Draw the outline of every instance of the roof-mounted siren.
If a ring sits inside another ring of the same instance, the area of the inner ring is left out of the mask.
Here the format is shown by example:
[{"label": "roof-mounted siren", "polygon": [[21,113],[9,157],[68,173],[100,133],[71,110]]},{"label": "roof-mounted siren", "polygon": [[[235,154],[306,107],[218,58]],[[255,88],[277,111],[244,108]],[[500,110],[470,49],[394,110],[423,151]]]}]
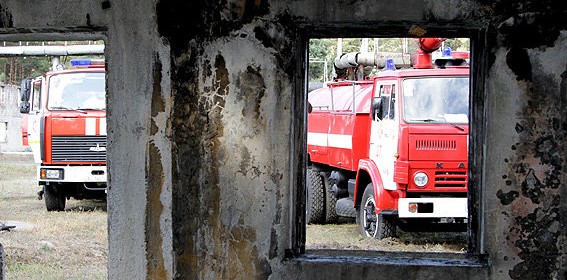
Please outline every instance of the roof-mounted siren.
[{"label": "roof-mounted siren", "polygon": [[467,64],[467,60],[469,57],[469,53],[467,52],[452,52],[451,48],[449,46],[445,46],[442,50],[442,56],[439,58],[435,59],[435,65],[440,68],[444,68],[454,66],[466,66]]},{"label": "roof-mounted siren", "polygon": [[445,38],[419,38],[418,44],[419,50],[416,52],[414,68],[423,69],[433,68],[432,57],[432,53],[441,47],[442,43],[447,39]]},{"label": "roof-mounted siren", "polygon": [[383,70],[396,70],[396,66],[395,65],[394,60],[393,58],[389,58],[387,60],[386,58],[385,64],[385,68],[384,66]]}]

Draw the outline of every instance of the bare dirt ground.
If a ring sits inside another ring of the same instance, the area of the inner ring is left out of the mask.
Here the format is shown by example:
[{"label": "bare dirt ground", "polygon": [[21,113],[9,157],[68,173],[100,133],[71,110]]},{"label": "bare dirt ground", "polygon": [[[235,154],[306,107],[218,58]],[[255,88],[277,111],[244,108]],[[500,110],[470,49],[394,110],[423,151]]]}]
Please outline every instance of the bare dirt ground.
[{"label": "bare dirt ground", "polygon": [[5,274],[6,279],[106,279],[107,256],[108,248],[106,203],[86,200],[68,200],[65,212],[46,212],[44,201],[39,201],[36,194],[39,189],[35,182],[35,169],[32,156],[0,154],[0,224],[15,225],[15,229],[0,231],[0,242],[4,247],[6,269]]},{"label": "bare dirt ground", "polygon": [[[31,156],[0,154],[0,225],[17,225],[11,231],[0,231],[0,243],[4,245],[6,266],[6,279],[107,279],[107,256],[108,248],[106,203],[87,200],[80,201],[72,199],[67,202],[66,212],[46,212],[44,202],[37,199],[38,188],[35,182],[35,168]],[[465,252],[467,239],[464,233],[407,233],[401,232],[399,237],[380,240],[362,237],[359,233],[357,225],[349,221],[331,225],[307,225],[307,249],[375,250],[382,251],[437,252]]]}]

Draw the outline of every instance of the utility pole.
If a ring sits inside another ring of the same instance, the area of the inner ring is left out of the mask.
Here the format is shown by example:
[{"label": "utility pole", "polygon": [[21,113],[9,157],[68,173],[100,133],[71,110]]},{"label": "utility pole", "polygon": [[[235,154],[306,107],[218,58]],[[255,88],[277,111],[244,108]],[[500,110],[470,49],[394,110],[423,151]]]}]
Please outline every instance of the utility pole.
[{"label": "utility pole", "polygon": [[360,52],[368,52],[369,43],[369,39],[367,38],[362,38],[361,46],[360,48]]},{"label": "utility pole", "polygon": [[342,38],[337,38],[337,56],[338,56],[342,55],[343,51],[342,40]]},{"label": "utility pole", "polygon": [[378,38],[374,38],[373,43],[374,41],[374,52],[377,53],[378,53]]}]

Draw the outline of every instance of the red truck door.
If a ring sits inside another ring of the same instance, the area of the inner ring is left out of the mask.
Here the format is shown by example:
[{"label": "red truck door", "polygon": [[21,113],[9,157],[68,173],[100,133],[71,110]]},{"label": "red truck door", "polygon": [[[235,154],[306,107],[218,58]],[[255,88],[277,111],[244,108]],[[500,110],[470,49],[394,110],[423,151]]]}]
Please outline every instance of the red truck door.
[{"label": "red truck door", "polygon": [[397,151],[399,124],[396,107],[396,91],[395,84],[391,81],[380,81],[376,80],[375,89],[373,96],[371,115],[371,131],[369,157],[377,166],[381,176],[384,189],[391,190],[396,190],[396,185],[394,182],[394,169],[395,155]]}]

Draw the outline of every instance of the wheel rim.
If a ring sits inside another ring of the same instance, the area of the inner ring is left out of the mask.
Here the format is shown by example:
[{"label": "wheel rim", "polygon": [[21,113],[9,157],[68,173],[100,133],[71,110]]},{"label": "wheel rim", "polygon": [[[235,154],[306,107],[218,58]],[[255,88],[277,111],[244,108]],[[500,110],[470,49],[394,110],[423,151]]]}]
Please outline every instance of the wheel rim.
[{"label": "wheel rim", "polygon": [[377,232],[376,228],[377,226],[377,215],[375,212],[375,202],[373,197],[368,197],[364,203],[363,214],[363,224],[365,231],[366,235],[370,237],[375,237],[375,236]]}]

